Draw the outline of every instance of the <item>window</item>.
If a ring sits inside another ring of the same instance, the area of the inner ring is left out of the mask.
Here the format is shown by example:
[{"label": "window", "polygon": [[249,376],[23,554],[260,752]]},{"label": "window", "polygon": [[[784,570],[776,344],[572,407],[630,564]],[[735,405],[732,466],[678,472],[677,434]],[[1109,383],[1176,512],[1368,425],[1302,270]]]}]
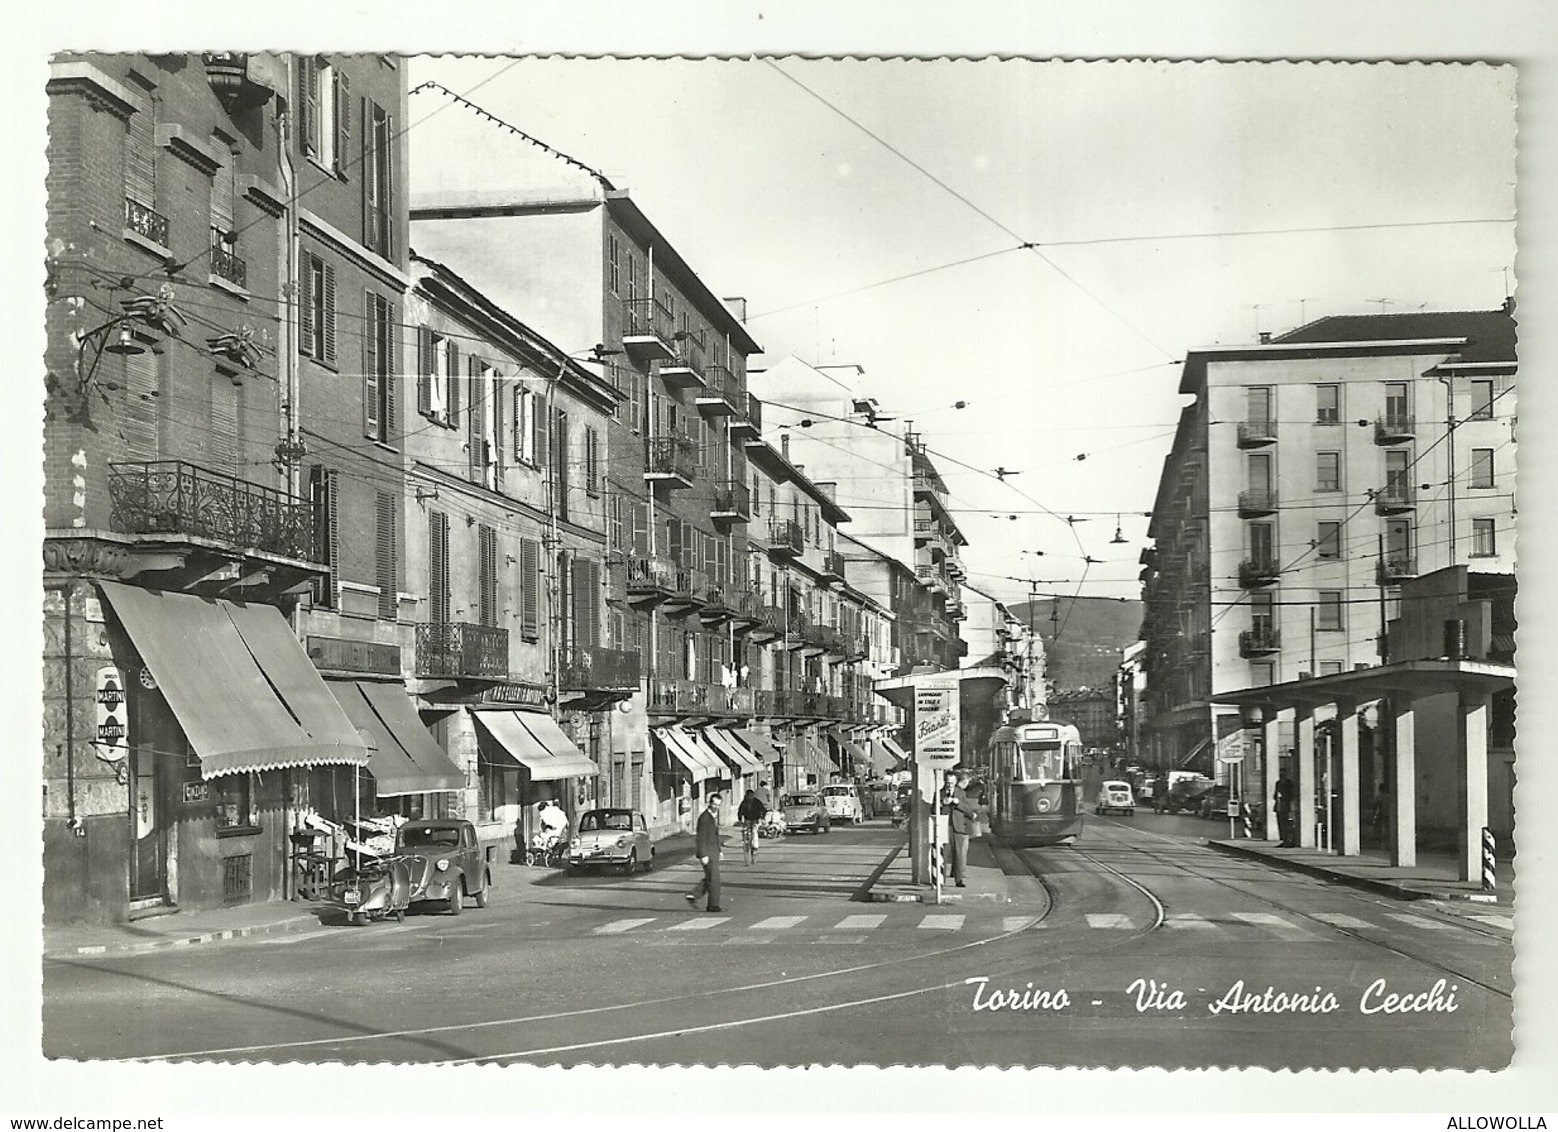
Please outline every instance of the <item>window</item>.
[{"label": "window", "polygon": [[1250,595],[1252,627],[1258,635],[1271,633],[1275,627],[1275,598],[1270,592],[1262,591]]},{"label": "window", "polygon": [[586,494],[591,497],[599,497],[601,490],[600,465],[600,432],[592,426],[586,426],[584,431],[585,445],[585,485]]},{"label": "window", "polygon": [[1273,424],[1273,391],[1271,387],[1247,387],[1246,393],[1247,401],[1246,420],[1252,424],[1267,425]]},{"label": "window", "polygon": [[311,252],[304,252],[301,257],[299,273],[299,287],[301,352],[317,361],[333,367],[336,363],[336,299],[334,266]]},{"label": "window", "polygon": [[252,808],[251,787],[251,776],[247,772],[221,776],[211,781],[211,792],[215,807],[215,827],[218,832],[229,830],[233,831],[254,829],[255,825]]},{"label": "window", "polygon": [[448,515],[442,512],[429,510],[429,622],[436,624],[446,624],[450,618]]},{"label": "window", "polygon": [[615,296],[620,296],[621,291],[620,266],[620,243],[616,234],[609,234],[608,239],[608,283],[611,293]]},{"label": "window", "polygon": [[1474,380],[1470,382],[1472,397],[1470,419],[1477,420],[1487,420],[1493,418],[1494,380]]},{"label": "window", "polygon": [[155,157],[156,103],[148,99],[144,109],[136,109],[129,117],[125,142],[124,171],[125,197],[141,210],[127,209],[127,227],[165,246],[168,239],[165,220],[149,228],[144,222],[146,213],[156,214],[157,203]]},{"label": "window", "polygon": [[1316,490],[1320,492],[1336,492],[1341,490],[1341,454],[1337,452],[1316,452]]},{"label": "window", "polygon": [[496,395],[496,385],[491,367],[482,359],[470,354],[467,358],[468,390],[466,421],[466,443],[469,477],[474,482],[486,484],[490,458],[487,433],[487,418],[490,411],[490,399]]},{"label": "window", "polygon": [[569,426],[567,413],[560,409],[553,409],[552,457],[552,504],[559,519],[566,521],[569,517]]},{"label": "window", "polygon": [[487,627],[495,627],[497,623],[497,540],[495,528],[482,523],[478,528],[479,576],[479,597],[478,624]]},{"label": "window", "polygon": [[381,619],[393,621],[398,620],[398,586],[396,500],[392,493],[378,492],[376,502],[375,575],[378,588],[378,615]]},{"label": "window", "polygon": [[623,501],[621,494],[613,493],[607,497],[608,553],[624,553],[627,548],[625,541],[626,535],[622,505]]},{"label": "window", "polygon": [[1323,676],[1340,674],[1343,671],[1342,666],[1343,662],[1334,660],[1321,661],[1319,665],[1319,675]]},{"label": "window", "polygon": [[1386,383],[1385,388],[1385,414],[1388,420],[1395,422],[1405,422],[1409,416],[1408,387],[1405,383]]},{"label": "window", "polygon": [[365,295],[365,323],[363,333],[363,434],[374,440],[388,444],[395,436],[394,346],[395,340],[391,304],[388,298],[369,291]]},{"label": "window", "polygon": [[1341,558],[1340,541],[1340,534],[1341,524],[1335,521],[1322,521],[1317,524],[1316,557],[1322,559],[1337,559]]},{"label": "window", "polygon": [[1495,520],[1491,518],[1474,518],[1472,522],[1472,557],[1489,557],[1497,555]]},{"label": "window", "polygon": [[306,57],[300,62],[299,135],[302,152],[334,175],[344,180],[347,176],[345,157],[348,150],[350,134],[350,94],[348,77],[328,61],[320,58]]},{"label": "window", "polygon": [[1251,677],[1251,686],[1265,686],[1274,683],[1274,665],[1268,661],[1252,661],[1250,665]]},{"label": "window", "polygon": [[1340,385],[1334,384],[1316,385],[1316,424],[1333,425],[1340,423]]},{"label": "window", "polygon": [[1316,629],[1323,631],[1341,631],[1344,627],[1342,592],[1323,590],[1317,593],[1317,606]]},{"label": "window", "polygon": [[369,249],[386,258],[393,255],[394,216],[393,187],[393,118],[386,110],[369,100],[364,99],[362,172],[363,182],[363,244]]},{"label": "window", "polygon": [[335,471],[315,464],[309,470],[309,498],[313,506],[314,522],[314,558],[329,568],[330,574],[316,582],[312,603],[318,608],[335,608],[337,590],[334,583],[338,562],[338,480]]},{"label": "window", "polygon": [[535,417],[539,401],[533,390],[516,385],[513,392],[512,435],[513,460],[534,466],[538,463],[536,458],[537,426]]},{"label": "window", "polygon": [[1471,452],[1471,469],[1469,487],[1475,489],[1490,489],[1494,487],[1494,450],[1490,448],[1474,448]]},{"label": "window", "polygon": [[[209,274],[224,279],[238,287],[247,287],[246,264],[236,253],[238,237],[235,215],[236,183],[236,155],[229,153],[229,160],[214,172],[212,179],[210,214],[210,251]],[[220,138],[213,137],[213,146],[220,151],[227,148]]]},{"label": "window", "polygon": [[536,642],[539,638],[540,565],[540,543],[531,539],[521,539],[520,569],[521,575],[521,618],[520,633],[523,641]]}]

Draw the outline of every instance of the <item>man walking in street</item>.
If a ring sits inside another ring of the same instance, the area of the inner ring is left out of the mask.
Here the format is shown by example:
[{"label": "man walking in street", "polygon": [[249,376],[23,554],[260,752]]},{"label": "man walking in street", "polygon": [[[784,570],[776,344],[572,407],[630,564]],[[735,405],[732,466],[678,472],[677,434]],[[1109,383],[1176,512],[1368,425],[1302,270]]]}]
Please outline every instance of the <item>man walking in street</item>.
[{"label": "man walking in street", "polygon": [[969,777],[965,771],[950,776],[947,800],[950,824],[952,856],[952,877],[957,887],[966,887],[965,870],[970,840],[979,815],[979,807],[967,797],[965,788]]},{"label": "man walking in street", "polygon": [[1276,784],[1273,799],[1273,804],[1277,819],[1279,836],[1278,848],[1296,848],[1293,809],[1295,790],[1294,783],[1287,774],[1283,772]]},{"label": "man walking in street", "polygon": [[720,912],[720,846],[718,818],[722,796],[716,791],[708,794],[705,808],[698,816],[695,835],[695,854],[703,867],[703,876],[697,888],[685,895],[686,901],[695,905],[700,896],[707,894],[706,910],[710,912]]}]

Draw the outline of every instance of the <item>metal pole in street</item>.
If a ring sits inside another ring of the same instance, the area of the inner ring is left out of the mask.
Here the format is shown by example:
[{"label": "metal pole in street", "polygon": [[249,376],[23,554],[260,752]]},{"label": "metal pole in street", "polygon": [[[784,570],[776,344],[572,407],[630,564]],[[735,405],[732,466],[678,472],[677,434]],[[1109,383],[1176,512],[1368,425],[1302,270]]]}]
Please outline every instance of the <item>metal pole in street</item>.
[{"label": "metal pole in street", "polygon": [[943,901],[942,888],[943,884],[942,865],[943,847],[941,837],[941,790],[938,782],[934,789],[933,800],[933,833],[932,842],[933,848],[931,864],[934,882],[934,903],[940,905]]}]

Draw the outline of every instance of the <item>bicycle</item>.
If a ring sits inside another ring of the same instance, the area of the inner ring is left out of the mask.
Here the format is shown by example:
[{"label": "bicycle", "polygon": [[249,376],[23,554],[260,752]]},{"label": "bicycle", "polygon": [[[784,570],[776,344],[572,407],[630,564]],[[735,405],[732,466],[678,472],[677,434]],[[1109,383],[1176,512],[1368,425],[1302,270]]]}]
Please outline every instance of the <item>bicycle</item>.
[{"label": "bicycle", "polygon": [[757,822],[745,820],[742,824],[742,845],[744,862],[749,866],[755,863],[757,847]]}]

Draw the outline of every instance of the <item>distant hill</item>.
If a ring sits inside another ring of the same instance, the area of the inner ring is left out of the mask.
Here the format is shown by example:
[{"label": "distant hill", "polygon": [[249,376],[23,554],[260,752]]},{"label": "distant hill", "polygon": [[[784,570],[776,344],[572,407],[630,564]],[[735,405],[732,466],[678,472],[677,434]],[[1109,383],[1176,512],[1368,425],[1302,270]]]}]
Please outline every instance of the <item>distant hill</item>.
[{"label": "distant hill", "polygon": [[[1106,685],[1112,681],[1120,663],[1122,650],[1137,641],[1143,615],[1142,602],[1091,597],[1063,598],[1034,602],[1033,625],[1045,643],[1047,659],[1047,677],[1057,688],[1068,689]],[[1015,617],[1026,623],[1029,616],[1028,603],[1020,602],[1009,606]],[[1063,630],[1056,640],[1057,629]]]}]

